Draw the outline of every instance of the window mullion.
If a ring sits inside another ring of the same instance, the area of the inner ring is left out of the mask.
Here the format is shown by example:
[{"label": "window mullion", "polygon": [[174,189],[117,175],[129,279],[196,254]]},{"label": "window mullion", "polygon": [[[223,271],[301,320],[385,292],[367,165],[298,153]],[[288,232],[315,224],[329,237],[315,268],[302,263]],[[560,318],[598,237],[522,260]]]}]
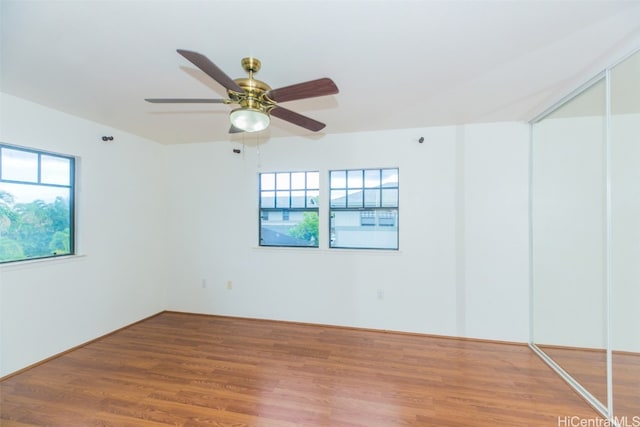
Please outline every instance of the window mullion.
[{"label": "window mullion", "polygon": [[41,184],[42,166],[42,157],[41,153],[37,153],[37,183],[40,184]]}]

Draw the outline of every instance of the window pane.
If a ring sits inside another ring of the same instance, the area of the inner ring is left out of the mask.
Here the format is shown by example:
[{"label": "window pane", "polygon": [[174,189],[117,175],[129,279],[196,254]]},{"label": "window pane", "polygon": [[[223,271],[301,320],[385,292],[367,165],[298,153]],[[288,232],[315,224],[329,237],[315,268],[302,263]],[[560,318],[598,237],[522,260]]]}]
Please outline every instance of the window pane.
[{"label": "window pane", "polygon": [[341,208],[346,207],[346,191],[344,190],[332,190],[331,193],[331,207]]},{"label": "window pane", "polygon": [[1,207],[0,220],[0,262],[13,261],[62,255],[71,254],[73,249],[72,240],[71,187],[53,187],[34,184],[17,184],[0,182],[0,196],[3,202]]},{"label": "window pane", "polygon": [[291,174],[291,189],[302,189],[306,188],[305,183],[306,185],[305,179],[306,173],[304,172],[296,172]]},{"label": "window pane", "polygon": [[290,189],[290,174],[288,173],[277,173],[276,176],[276,189],[279,190],[286,190]]},{"label": "window pane", "polygon": [[369,223],[373,220],[361,216],[361,211],[332,211],[333,218],[331,226],[330,239],[330,247],[335,248],[357,248],[380,249],[398,249],[398,239],[397,226],[375,226]]},{"label": "window pane", "polygon": [[350,188],[362,188],[363,186],[363,171],[361,170],[351,170],[347,172],[347,187]]},{"label": "window pane", "polygon": [[260,176],[260,186],[261,190],[275,190],[275,174],[271,173],[262,173]]},{"label": "window pane", "polygon": [[331,188],[346,188],[346,171],[331,171],[330,174],[330,184]]},{"label": "window pane", "polygon": [[383,169],[382,172],[382,185],[385,187],[393,186],[397,186],[398,184],[398,169]]},{"label": "window pane", "polygon": [[306,195],[307,199],[307,207],[319,208],[319,191],[313,190],[309,190]]},{"label": "window pane", "polygon": [[2,148],[2,159],[1,168],[2,174],[1,178],[4,180],[9,180],[31,182],[38,183],[38,154],[36,153],[19,150],[10,149],[6,148]]},{"label": "window pane", "polygon": [[382,189],[382,207],[397,207],[398,205],[398,190],[396,189]]},{"label": "window pane", "polygon": [[260,203],[261,207],[268,208],[274,208],[275,206],[275,192],[273,191],[265,191],[261,192],[261,198]]},{"label": "window pane", "polygon": [[307,189],[319,189],[319,172],[307,172]]},{"label": "window pane", "polygon": [[303,191],[292,191],[291,194],[291,207],[294,208],[302,208],[306,207],[305,204],[306,197],[304,189]]},{"label": "window pane", "polygon": [[348,198],[347,207],[349,208],[353,207],[354,208],[358,208],[363,206],[363,192],[361,191],[353,191],[348,194]]},{"label": "window pane", "polygon": [[276,194],[276,207],[279,208],[289,208],[290,206],[290,199],[289,201],[290,192],[288,191],[277,191]]},{"label": "window pane", "polygon": [[261,246],[288,246],[311,247],[318,247],[318,214],[317,210],[293,210],[291,211],[270,211],[267,220],[263,219],[268,216],[261,212],[260,243]]},{"label": "window pane", "polygon": [[69,185],[71,176],[70,169],[71,171],[71,163],[70,159],[55,156],[43,155],[41,157],[41,183],[63,185]]},{"label": "window pane", "polygon": [[364,186],[368,188],[376,187],[380,187],[380,170],[376,169],[377,170],[365,170],[364,173]]},{"label": "window pane", "polygon": [[380,207],[380,202],[379,198],[380,194],[380,190],[378,189],[366,189],[368,190],[364,190],[364,206],[367,207]]}]

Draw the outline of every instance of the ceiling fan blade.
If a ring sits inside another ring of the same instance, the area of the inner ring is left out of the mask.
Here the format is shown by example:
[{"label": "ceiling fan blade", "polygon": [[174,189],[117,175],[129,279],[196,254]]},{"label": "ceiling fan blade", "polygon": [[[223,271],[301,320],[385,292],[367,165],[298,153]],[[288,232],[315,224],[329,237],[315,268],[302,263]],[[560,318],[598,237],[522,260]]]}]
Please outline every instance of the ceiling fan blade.
[{"label": "ceiling fan blade", "polygon": [[224,99],[199,99],[193,98],[189,99],[173,98],[153,98],[151,99],[145,99],[145,101],[152,103],[225,103],[228,101]]},{"label": "ceiling fan blade", "polygon": [[270,111],[270,115],[277,117],[281,119],[302,127],[312,131],[316,132],[322,129],[326,126],[325,124],[300,114],[290,110],[284,108],[279,106],[276,106]]},{"label": "ceiling fan blade", "polygon": [[224,87],[229,90],[241,93],[246,92],[239,85],[205,56],[196,52],[179,49],[176,51]]},{"label": "ceiling fan blade", "polygon": [[328,95],[337,94],[339,91],[334,82],[329,78],[322,78],[315,80],[301,83],[272,90],[267,93],[267,96],[272,100],[276,102],[283,102]]}]

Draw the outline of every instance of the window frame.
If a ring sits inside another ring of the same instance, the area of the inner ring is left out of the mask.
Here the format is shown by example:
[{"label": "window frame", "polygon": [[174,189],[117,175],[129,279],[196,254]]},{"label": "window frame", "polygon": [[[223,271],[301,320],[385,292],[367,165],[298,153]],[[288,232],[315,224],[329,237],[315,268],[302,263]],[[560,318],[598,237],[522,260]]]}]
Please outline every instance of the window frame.
[{"label": "window frame", "polygon": [[[62,253],[58,254],[54,253],[42,256],[34,256],[16,259],[12,260],[0,261],[0,265],[29,261],[71,256],[76,255],[76,237],[77,233],[76,226],[76,177],[77,159],[75,156],[64,154],[33,148],[22,147],[0,142],[0,183],[6,183],[14,185],[23,185],[43,187],[68,189],[69,198],[68,202],[69,216],[69,252]],[[35,180],[7,179],[3,179],[3,155],[5,150],[11,150],[34,154],[37,156],[37,176]],[[47,182],[43,182],[43,163],[42,156],[63,159],[69,162],[69,184],[63,184]]]},{"label": "window frame", "polygon": [[[329,234],[329,249],[376,250],[398,251],[400,246],[399,213],[399,181],[400,177],[399,167],[383,167],[377,168],[340,169],[330,170],[328,174],[329,188],[329,201],[328,206],[329,220],[328,224]],[[335,229],[335,214],[339,212],[351,212],[358,213],[358,225],[366,231],[387,231],[395,228],[395,247],[357,246],[350,245],[337,247],[334,243]],[[383,171],[394,171],[397,181],[395,185],[385,186],[383,182]],[[395,190],[395,202],[392,206],[385,202],[384,190]],[[344,173],[344,186],[334,186],[332,178],[334,173]],[[366,175],[378,171],[378,185],[367,185]],[[344,201],[344,207],[341,203],[334,205],[334,193],[341,194]],[[380,224],[380,218],[394,217],[393,224]],[[368,191],[370,195],[376,193],[375,206],[366,195]],[[348,194],[361,191],[361,196],[350,198]],[[350,180],[355,183],[361,183],[357,185],[350,184]],[[369,224],[369,218],[373,218],[373,223]],[[395,212],[389,216],[388,212]],[[355,176],[360,172],[360,177]],[[367,218],[364,224],[363,218]]]},{"label": "window frame", "polygon": [[[290,220],[291,215],[295,215],[299,213],[311,212],[315,214],[319,221],[320,174],[319,170],[305,170],[303,171],[296,170],[292,171],[258,172],[258,243],[259,247],[277,247],[300,248],[319,248],[319,224],[317,229],[318,235],[314,244],[308,245],[284,244],[265,244],[263,238],[263,220],[269,220],[270,213],[282,213],[283,220]],[[292,177],[295,174],[304,174],[304,186],[293,186]],[[263,175],[273,175],[273,188],[263,189]],[[264,199],[263,194],[269,192],[273,193],[273,204],[270,206],[263,206]],[[302,206],[294,205],[294,193],[304,193]],[[288,175],[288,185],[285,187],[278,188],[278,181],[284,175]],[[317,174],[317,186],[310,186],[309,179],[309,174]],[[314,194],[309,197],[309,193]],[[286,199],[286,203],[282,202]],[[316,201],[313,202],[314,197]]]}]

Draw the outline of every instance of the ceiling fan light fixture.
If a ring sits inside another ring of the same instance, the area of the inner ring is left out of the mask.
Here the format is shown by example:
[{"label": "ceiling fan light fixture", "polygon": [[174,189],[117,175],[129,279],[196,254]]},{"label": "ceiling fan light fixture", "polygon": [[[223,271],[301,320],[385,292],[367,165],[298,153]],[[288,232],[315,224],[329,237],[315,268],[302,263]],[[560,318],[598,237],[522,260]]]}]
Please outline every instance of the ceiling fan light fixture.
[{"label": "ceiling fan light fixture", "polygon": [[255,132],[264,130],[270,125],[270,118],[268,114],[260,110],[253,108],[237,108],[239,109],[232,110],[230,114],[230,119],[232,126],[246,132]]},{"label": "ceiling fan light fixture", "polygon": [[228,98],[224,99],[194,98],[148,98],[144,100],[153,103],[207,103],[238,104],[240,107],[230,112],[231,127],[228,133],[233,134],[240,132],[258,132],[270,127],[270,115],[313,132],[318,132],[324,128],[326,124],[279,106],[279,103],[336,94],[340,91],[330,78],[321,78],[274,89],[264,82],[254,78],[254,74],[260,70],[261,63],[258,59],[249,57],[242,60],[242,66],[249,76],[244,78],[232,79],[205,56],[197,52],[181,49],[177,49],[178,53],[226,89]]}]

